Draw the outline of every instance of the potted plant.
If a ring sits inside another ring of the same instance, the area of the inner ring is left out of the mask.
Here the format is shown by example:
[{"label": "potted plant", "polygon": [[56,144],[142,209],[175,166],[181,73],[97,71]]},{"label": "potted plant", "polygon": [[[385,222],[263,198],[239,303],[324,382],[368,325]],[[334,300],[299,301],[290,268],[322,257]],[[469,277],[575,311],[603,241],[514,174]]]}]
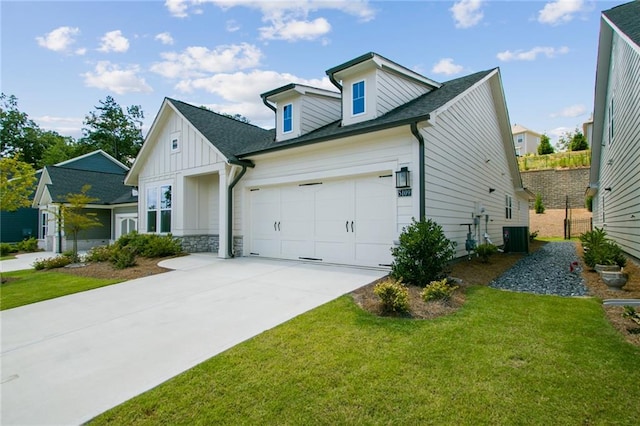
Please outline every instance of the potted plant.
[{"label": "potted plant", "polygon": [[627,283],[630,274],[619,271],[603,271],[599,273],[602,280],[607,286],[610,290],[621,291],[623,286]]},{"label": "potted plant", "polygon": [[620,271],[626,264],[626,259],[620,247],[614,242],[606,239],[604,242],[592,248],[593,252],[593,256],[595,263],[595,270],[602,273],[603,271],[610,272]]}]

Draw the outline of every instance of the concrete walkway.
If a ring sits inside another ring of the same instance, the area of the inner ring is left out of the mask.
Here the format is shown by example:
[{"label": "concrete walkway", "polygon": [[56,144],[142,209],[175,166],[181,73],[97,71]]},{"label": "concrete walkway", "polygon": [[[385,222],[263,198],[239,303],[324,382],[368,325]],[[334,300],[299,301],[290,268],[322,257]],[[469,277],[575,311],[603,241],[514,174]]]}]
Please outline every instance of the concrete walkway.
[{"label": "concrete walkway", "polygon": [[44,252],[40,252],[28,253],[17,255],[15,259],[6,260],[0,261],[0,272],[8,272],[33,268],[32,264],[35,260],[40,259],[44,259],[54,257],[60,255],[52,252]]},{"label": "concrete walkway", "polygon": [[161,265],[177,270],[166,273],[4,311],[0,315],[2,323],[1,425],[80,424],[247,339],[385,275],[385,271],[252,258],[222,260],[211,255],[197,254],[165,261]]}]

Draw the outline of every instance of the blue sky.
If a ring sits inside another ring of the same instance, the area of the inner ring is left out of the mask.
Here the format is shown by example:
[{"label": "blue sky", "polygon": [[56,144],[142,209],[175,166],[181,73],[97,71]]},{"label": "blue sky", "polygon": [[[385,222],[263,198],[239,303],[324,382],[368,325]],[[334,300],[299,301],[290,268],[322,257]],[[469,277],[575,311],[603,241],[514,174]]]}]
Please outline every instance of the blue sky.
[{"label": "blue sky", "polygon": [[66,136],[80,137],[83,118],[109,94],[122,106],[142,105],[147,132],[165,96],[232,114],[240,113],[257,125],[269,128],[274,126],[273,112],[262,104],[259,94],[292,82],[333,89],[324,71],[371,50],[439,82],[482,70],[500,67],[511,121],[541,133],[546,132],[555,141],[558,135],[583,124],[592,112],[600,12],[626,1],[555,0],[551,1],[288,1],[182,0],[152,1],[1,1],[1,90],[18,98],[19,108],[45,129],[55,130]]}]

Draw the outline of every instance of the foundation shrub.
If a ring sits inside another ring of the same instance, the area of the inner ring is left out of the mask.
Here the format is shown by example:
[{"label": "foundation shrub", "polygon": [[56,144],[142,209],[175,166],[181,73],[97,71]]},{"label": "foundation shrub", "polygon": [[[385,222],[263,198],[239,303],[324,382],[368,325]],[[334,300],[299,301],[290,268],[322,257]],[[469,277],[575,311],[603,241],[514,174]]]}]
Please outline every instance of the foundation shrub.
[{"label": "foundation shrub", "polygon": [[495,245],[487,243],[477,245],[476,252],[480,258],[483,263],[489,263],[489,258],[493,255],[497,253],[497,248]]},{"label": "foundation shrub", "polygon": [[443,279],[438,281],[433,281],[426,286],[422,291],[420,295],[425,302],[434,301],[443,301],[445,302],[451,299],[451,297],[455,291],[458,287],[449,283],[447,279]]},{"label": "foundation shrub", "polygon": [[57,255],[59,256],[48,258],[42,259],[38,259],[33,262],[34,269],[39,270],[44,270],[60,268],[64,267],[72,263],[72,258],[68,256],[62,255]]},{"label": "foundation shrub", "polygon": [[16,244],[16,247],[18,251],[27,252],[34,252],[38,251],[38,242],[36,238],[31,237],[31,238],[21,241]]},{"label": "foundation shrub", "polygon": [[86,260],[92,262],[102,262],[109,261],[114,251],[114,247],[110,245],[104,246],[97,246],[90,249],[87,254]]},{"label": "foundation shrub", "polygon": [[134,249],[129,247],[122,247],[112,251],[110,261],[115,269],[123,269],[137,265],[136,264],[136,255]]},{"label": "foundation shrub", "polygon": [[378,283],[374,288],[374,294],[379,297],[382,303],[383,311],[387,313],[405,313],[409,311],[409,296],[408,289],[400,282],[391,279]]}]

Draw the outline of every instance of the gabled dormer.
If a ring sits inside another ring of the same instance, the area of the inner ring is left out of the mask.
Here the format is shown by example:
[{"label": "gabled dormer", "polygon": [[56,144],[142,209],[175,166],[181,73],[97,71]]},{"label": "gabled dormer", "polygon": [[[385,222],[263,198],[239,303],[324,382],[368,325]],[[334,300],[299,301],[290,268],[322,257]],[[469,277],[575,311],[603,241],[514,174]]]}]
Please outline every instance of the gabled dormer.
[{"label": "gabled dormer", "polygon": [[276,141],[283,141],[303,135],[341,118],[341,98],[340,93],[298,84],[291,84],[261,94],[264,103],[276,113]]},{"label": "gabled dormer", "polygon": [[377,118],[393,109],[441,86],[442,85],[381,56],[375,53],[371,52],[326,71],[329,78],[342,92],[342,124],[345,126]]}]

